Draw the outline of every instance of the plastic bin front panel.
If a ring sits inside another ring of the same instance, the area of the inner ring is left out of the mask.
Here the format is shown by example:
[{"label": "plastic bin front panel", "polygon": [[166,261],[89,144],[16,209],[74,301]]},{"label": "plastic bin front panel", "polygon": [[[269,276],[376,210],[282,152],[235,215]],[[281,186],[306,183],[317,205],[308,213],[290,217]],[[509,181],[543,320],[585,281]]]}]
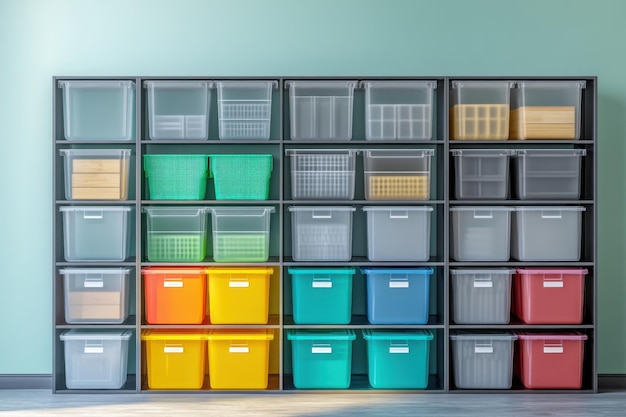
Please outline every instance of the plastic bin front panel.
[{"label": "plastic bin front panel", "polygon": [[355,207],[289,207],[292,217],[292,256],[295,261],[349,261],[352,256],[352,219]]},{"label": "plastic bin front panel", "polygon": [[510,214],[513,209],[506,207],[451,207],[451,257],[457,261],[508,261],[510,254]]},{"label": "plastic bin front panel", "polygon": [[507,199],[509,194],[509,156],[514,153],[510,150],[474,150],[464,149],[462,150],[454,150],[451,152],[454,157],[455,179],[455,199]]},{"label": "plastic bin front panel", "polygon": [[277,87],[277,81],[222,81],[216,83],[218,96],[219,136],[221,140],[268,140],[270,136],[272,97],[272,90]]},{"label": "plastic bin front panel", "polygon": [[350,200],[354,199],[355,179],[355,168],[356,150],[302,150],[290,149],[285,152],[290,157],[291,169],[291,186],[292,200],[325,199],[339,199]]},{"label": "plastic bin front panel", "polygon": [[200,324],[205,320],[206,312],[206,295],[207,277],[204,269],[198,268],[182,268],[178,267],[164,268],[153,267],[155,268],[144,268],[142,272],[144,277],[145,297],[145,314],[146,322],[150,324]]},{"label": "plastic bin front panel", "polygon": [[202,262],[206,255],[207,221],[207,209],[202,207],[145,207],[144,210],[147,214],[147,236],[146,249],[148,261],[156,262]]},{"label": "plastic bin front panel", "polygon": [[450,272],[452,291],[453,321],[457,324],[508,324],[510,320],[511,306],[511,285],[514,269],[487,269],[483,270],[471,269],[454,269]]},{"label": "plastic bin front panel", "polygon": [[207,185],[208,169],[208,155],[193,155],[158,154],[144,155],[144,168],[148,185],[146,195],[150,200],[201,200],[205,198]]},{"label": "plastic bin front panel", "polygon": [[272,155],[266,154],[254,155],[256,154],[227,154],[217,155],[210,155],[210,173],[214,180],[215,194],[217,200],[267,200],[269,196],[270,180],[273,167],[273,159]]},{"label": "plastic bin front panel", "polygon": [[212,219],[213,254],[215,262],[265,262],[269,259],[270,215],[276,209],[272,207],[211,207]]}]

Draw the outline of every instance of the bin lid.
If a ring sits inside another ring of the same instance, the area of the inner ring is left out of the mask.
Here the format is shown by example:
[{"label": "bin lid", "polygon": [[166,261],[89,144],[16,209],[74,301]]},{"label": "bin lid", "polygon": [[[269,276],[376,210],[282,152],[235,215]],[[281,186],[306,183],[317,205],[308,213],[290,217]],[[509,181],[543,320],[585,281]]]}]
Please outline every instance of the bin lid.
[{"label": "bin lid", "polygon": [[60,334],[60,341],[87,340],[129,340],[132,335],[132,330],[107,330],[85,329],[73,329]]},{"label": "bin lid", "polygon": [[236,80],[232,81],[215,81],[215,85],[218,87],[239,88],[264,87],[269,88],[270,86],[275,89],[278,87],[278,81],[274,80]]},{"label": "bin lid", "polygon": [[340,329],[334,330],[289,330],[287,334],[289,340],[316,340],[314,341],[329,340],[333,341],[342,340],[340,341],[349,340],[355,340],[356,337],[354,331],[350,329]]},{"label": "bin lid", "polygon": [[80,157],[91,156],[103,158],[109,157],[111,158],[115,157],[120,159],[129,157],[131,153],[131,149],[60,149],[59,152],[61,156],[68,157]]},{"label": "bin lid", "polygon": [[364,149],[363,152],[366,158],[420,158],[433,156],[435,151],[432,149]]},{"label": "bin lid", "polygon": [[207,336],[207,340],[224,341],[233,340],[240,341],[251,340],[260,341],[265,340],[269,341],[274,339],[274,331],[271,329],[231,329],[227,330],[211,330]]},{"label": "bin lid", "polygon": [[126,80],[65,80],[58,82],[59,87],[64,88],[100,88],[98,89],[107,88],[125,88],[129,89],[135,85],[134,81]]},{"label": "bin lid", "polygon": [[433,206],[365,206],[361,208],[364,211],[379,211],[383,212],[398,211],[416,211],[429,212],[433,211]]},{"label": "bin lid", "polygon": [[503,212],[504,211],[510,212],[514,211],[514,207],[498,206],[453,206],[455,207],[450,207],[450,211],[477,211],[481,212],[492,211],[498,212],[497,211]]},{"label": "bin lid", "polygon": [[126,206],[79,206],[81,207],[75,206],[66,206],[58,208],[60,212],[76,212],[97,211],[101,211],[122,212],[127,212],[131,211],[134,207]]},{"label": "bin lid", "polygon": [[152,267],[148,267],[142,268],[142,275],[171,274],[179,274],[183,275],[187,274],[191,275],[206,274],[206,268],[196,267],[186,267],[182,266],[170,267],[159,267],[156,266]]},{"label": "bin lid", "polygon": [[534,81],[517,81],[515,85],[519,88],[536,88],[559,89],[582,89],[586,88],[586,81],[582,80],[575,80],[571,81],[561,80],[536,80]]},{"label": "bin lid", "polygon": [[63,275],[82,274],[94,274],[111,275],[128,274],[131,269],[129,268],[115,268],[99,269],[77,268],[65,268],[60,270],[59,269],[59,273]]},{"label": "bin lid", "polygon": [[516,149],[513,156],[525,156],[527,155],[535,157],[547,157],[564,156],[568,157],[577,156],[586,156],[586,149]]},{"label": "bin lid", "polygon": [[348,211],[352,212],[356,210],[356,208],[351,206],[309,206],[305,207],[301,206],[290,206],[288,211],[304,211],[308,212],[315,211],[326,211],[337,212]]},{"label": "bin lid", "polygon": [[559,211],[572,212],[581,212],[586,211],[586,207],[576,206],[514,206],[514,211],[528,211],[555,212]]},{"label": "bin lid", "polygon": [[275,212],[275,207],[243,207],[239,206],[237,207],[208,207],[208,209],[213,215],[218,216],[260,216]]},{"label": "bin lid", "polygon": [[517,340],[517,335],[509,332],[483,332],[478,333],[462,332],[456,332],[451,334],[450,337],[451,340],[501,340],[510,341]]},{"label": "bin lid", "polygon": [[357,80],[343,81],[336,81],[330,80],[318,81],[310,80],[308,81],[289,81],[285,82],[285,87],[292,88],[290,87],[297,88],[336,88],[347,88],[351,89],[355,88],[357,84]]},{"label": "bin lid", "polygon": [[419,340],[424,341],[433,339],[433,335],[431,331],[427,330],[412,330],[408,331],[365,329],[362,331],[364,340]]},{"label": "bin lid", "polygon": [[481,274],[513,274],[515,271],[515,269],[509,268],[501,268],[479,269],[464,269],[458,268],[460,269],[450,269],[450,275]]},{"label": "bin lid", "polygon": [[588,274],[588,270],[584,268],[551,268],[547,269],[535,268],[517,268],[516,271],[517,274],[533,275],[534,274],[540,275],[541,274],[559,274],[580,275],[584,275]]},{"label": "bin lid", "polygon": [[185,216],[188,217],[195,217],[208,212],[209,208],[207,207],[195,207],[143,207],[143,211],[148,214],[149,217],[156,216],[179,217]]},{"label": "bin lid", "polygon": [[141,339],[149,341],[167,341],[176,340],[191,341],[206,340],[207,333],[206,331],[190,330],[186,330],[182,329],[180,330],[146,330],[142,331]]},{"label": "bin lid", "polygon": [[324,155],[326,154],[331,155],[344,155],[351,156],[355,155],[361,151],[354,149],[288,149],[284,151],[287,156],[308,155]]},{"label": "bin lid", "polygon": [[161,88],[190,88],[188,89],[197,88],[212,88],[213,82],[208,81],[186,80],[155,80],[151,81],[144,81],[144,88],[156,87]]},{"label": "bin lid", "polygon": [[217,274],[235,274],[258,275],[272,275],[275,270],[271,267],[210,267],[205,270],[208,275],[212,273]]},{"label": "bin lid", "polygon": [[437,82],[434,80],[388,80],[386,81],[363,81],[360,83],[360,87],[368,89],[373,88],[384,88],[413,89],[427,89],[432,90],[437,88]]},{"label": "bin lid", "polygon": [[528,340],[532,341],[537,340],[547,341],[564,340],[587,340],[588,336],[584,334],[575,332],[571,333],[552,334],[534,333],[518,332],[517,335],[520,340]]},{"label": "bin lid", "polygon": [[509,89],[515,86],[514,82],[505,80],[501,81],[495,81],[493,80],[485,81],[465,80],[463,81],[453,81],[451,86],[453,89],[460,88],[469,88],[492,89]]},{"label": "bin lid", "polygon": [[362,273],[367,274],[413,274],[432,275],[434,271],[433,268],[428,267],[412,268],[373,268],[361,267],[360,269]]},{"label": "bin lid", "polygon": [[491,157],[502,156],[510,156],[515,155],[515,150],[511,149],[454,149],[449,152],[454,156],[467,156],[480,157],[487,156]]},{"label": "bin lid", "polygon": [[294,275],[324,274],[337,274],[352,275],[356,272],[355,268],[293,268],[288,268],[288,273]]}]

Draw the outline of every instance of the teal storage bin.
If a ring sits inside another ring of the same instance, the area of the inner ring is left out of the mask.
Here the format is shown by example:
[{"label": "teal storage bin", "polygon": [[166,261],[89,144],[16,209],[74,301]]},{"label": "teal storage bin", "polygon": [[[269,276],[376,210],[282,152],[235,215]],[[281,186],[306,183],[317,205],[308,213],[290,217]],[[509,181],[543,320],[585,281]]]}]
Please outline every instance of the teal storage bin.
[{"label": "teal storage bin", "polygon": [[352,297],[352,278],[355,273],[355,268],[316,269],[312,268],[287,268],[292,278],[293,319],[295,324],[349,324],[351,319]]},{"label": "teal storage bin", "polygon": [[294,386],[299,389],[347,389],[351,382],[352,342],[355,338],[355,333],[349,329],[342,330],[290,330],[287,335],[288,339],[292,342],[292,359],[293,381]]},{"label": "teal storage bin", "polygon": [[269,196],[269,186],[272,169],[272,155],[268,154],[223,154],[219,155],[210,155],[210,176],[214,178],[215,195],[217,200],[267,200]]},{"label": "teal storage bin", "polygon": [[152,154],[144,156],[144,169],[148,184],[148,198],[152,200],[201,200],[205,198],[208,173],[208,155],[196,154]]}]

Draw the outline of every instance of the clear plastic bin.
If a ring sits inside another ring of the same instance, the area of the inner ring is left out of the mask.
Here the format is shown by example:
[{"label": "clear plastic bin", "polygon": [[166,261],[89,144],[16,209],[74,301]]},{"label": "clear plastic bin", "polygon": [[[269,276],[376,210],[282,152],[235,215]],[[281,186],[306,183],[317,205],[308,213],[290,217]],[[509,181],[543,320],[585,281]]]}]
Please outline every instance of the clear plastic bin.
[{"label": "clear plastic bin", "polygon": [[528,206],[526,207],[515,207],[512,222],[512,236],[511,253],[513,258],[522,261],[580,261],[582,242],[582,212],[586,211],[586,207],[556,206]]},{"label": "clear plastic bin", "polygon": [[352,140],[353,104],[354,89],[357,83],[356,81],[290,81],[286,83],[289,89],[291,137],[292,140]]},{"label": "clear plastic bin", "polygon": [[134,222],[131,214],[135,208],[126,206],[97,206],[69,207],[65,206],[58,209],[63,215],[64,259],[69,262],[78,261],[125,261],[131,254]]},{"label": "clear plastic bin", "polygon": [[579,199],[581,188],[581,171],[582,157],[586,156],[586,151],[582,149],[524,149],[526,150],[516,150],[514,160],[517,178],[516,185],[516,193],[518,198],[523,200],[544,199]]},{"label": "clear plastic bin", "polygon": [[284,152],[290,157],[291,173],[291,187],[292,199],[296,200],[319,199],[337,199],[350,200],[354,199],[355,179],[355,170],[356,150],[341,150],[335,149],[321,150],[289,149]]},{"label": "clear plastic bin", "polygon": [[510,257],[510,247],[511,213],[514,209],[510,207],[488,206],[468,206],[464,207],[450,207],[451,217],[451,258],[457,261],[508,261]]},{"label": "clear plastic bin", "polygon": [[209,164],[209,155],[197,154],[146,154],[144,158],[144,165],[148,186],[146,194],[150,200],[200,200],[205,199]]},{"label": "clear plastic bin", "polygon": [[435,81],[367,81],[362,84],[365,89],[366,111],[366,140],[428,140],[432,139],[433,103],[433,93],[437,86]]},{"label": "clear plastic bin", "polygon": [[508,140],[509,133],[510,91],[514,83],[507,81],[453,81],[451,88],[450,129],[450,139],[455,140]]},{"label": "clear plastic bin", "polygon": [[211,207],[212,221],[213,254],[215,262],[265,262],[269,259],[270,215],[275,211],[275,207]]},{"label": "clear plastic bin", "polygon": [[511,306],[511,295],[512,277],[515,270],[506,268],[495,268],[491,269],[450,269],[452,292],[453,319],[456,324],[508,324],[510,320]]},{"label": "clear plastic bin", "polygon": [[455,178],[455,199],[507,199],[509,195],[509,157],[514,154],[515,150],[497,149],[463,149],[450,151],[454,158]]},{"label": "clear plastic bin", "polygon": [[129,276],[131,269],[125,268],[91,269],[77,268],[66,268],[59,271],[64,278],[65,321],[69,324],[121,324],[127,319],[129,312]]},{"label": "clear plastic bin", "polygon": [[223,154],[219,155],[215,154],[210,156],[210,174],[214,179],[215,195],[217,200],[267,200],[269,196],[270,180],[273,167],[273,158],[271,154]]},{"label": "clear plastic bin", "polygon": [[268,140],[270,136],[270,128],[272,101],[272,91],[279,84],[275,81],[221,81],[216,83],[218,96],[219,136],[221,140]]},{"label": "clear plastic bin", "polygon": [[431,158],[434,154],[434,150],[398,149],[382,149],[378,150],[364,150],[364,171],[365,199],[370,200],[428,200],[430,196],[430,186]]},{"label": "clear plastic bin", "polygon": [[151,140],[208,140],[211,90],[213,83],[205,81],[182,80],[180,81],[145,81],[144,86],[147,90],[147,99],[149,126],[148,132]]},{"label": "clear plastic bin", "polygon": [[368,259],[372,261],[427,261],[430,257],[430,230],[432,207],[407,206],[403,207],[381,206],[366,206],[362,209],[367,213]]},{"label": "clear plastic bin", "polygon": [[511,139],[557,139],[576,140],[580,138],[581,111],[581,100],[582,90],[586,85],[586,81],[520,81],[511,93],[511,122],[510,131]]},{"label": "clear plastic bin", "polygon": [[147,216],[147,229],[146,254],[149,261],[156,262],[202,262],[206,255],[207,227],[207,216],[208,208],[204,207],[144,207],[143,209]]},{"label": "clear plastic bin", "polygon": [[79,80],[77,81],[59,81],[58,85],[63,91],[64,136],[66,140],[72,141],[85,140],[133,140],[135,136],[135,83],[131,81],[119,80]]},{"label": "clear plastic bin", "polygon": [[353,212],[357,209],[353,207],[339,206],[292,207],[288,208],[292,218],[292,256],[294,261],[349,261],[352,256],[352,222]]},{"label": "clear plastic bin", "polygon": [[67,389],[119,389],[123,387],[127,379],[128,349],[129,341],[132,335],[132,330],[99,330],[73,329],[60,334],[60,340],[64,343],[65,381]]}]

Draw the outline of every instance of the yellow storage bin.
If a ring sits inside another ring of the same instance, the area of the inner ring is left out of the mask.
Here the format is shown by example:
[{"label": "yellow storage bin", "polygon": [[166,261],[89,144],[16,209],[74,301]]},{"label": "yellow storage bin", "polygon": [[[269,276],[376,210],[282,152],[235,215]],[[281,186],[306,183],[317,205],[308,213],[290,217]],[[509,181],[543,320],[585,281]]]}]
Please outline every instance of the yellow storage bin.
[{"label": "yellow storage bin", "polygon": [[153,389],[201,389],[204,382],[207,348],[207,332],[187,330],[166,331],[162,330],[146,330],[142,332],[142,341],[145,340],[148,388]]},{"label": "yellow storage bin", "polygon": [[209,344],[209,380],[211,389],[266,389],[268,384],[268,373],[270,342],[275,337],[272,329],[249,330],[245,329],[230,329],[228,330],[211,330],[208,336]]},{"label": "yellow storage bin", "polygon": [[268,320],[270,276],[273,272],[273,268],[207,268],[208,275],[210,320],[212,324],[267,324]]}]

